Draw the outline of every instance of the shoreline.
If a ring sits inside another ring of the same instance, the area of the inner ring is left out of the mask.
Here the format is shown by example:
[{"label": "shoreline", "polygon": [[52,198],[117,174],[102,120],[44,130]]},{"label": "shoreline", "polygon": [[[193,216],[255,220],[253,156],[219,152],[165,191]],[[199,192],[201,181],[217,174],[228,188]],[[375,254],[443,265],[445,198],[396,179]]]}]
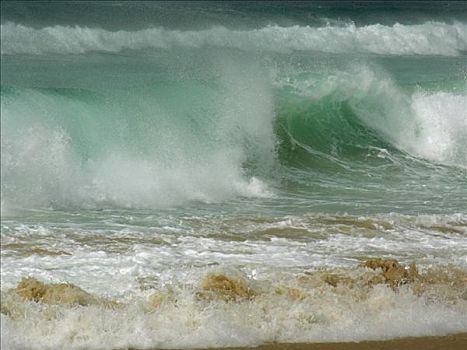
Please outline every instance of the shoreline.
[{"label": "shoreline", "polygon": [[[388,340],[367,341],[355,342],[340,342],[318,343],[273,343],[250,347],[220,347],[204,348],[204,350],[243,350],[247,349],[256,350],[414,350],[418,349],[429,350],[462,350],[467,349],[467,332],[463,333],[457,333],[444,336],[405,337]],[[159,348],[153,348],[150,350],[162,350]],[[202,350],[202,348],[195,348],[194,350]]]}]

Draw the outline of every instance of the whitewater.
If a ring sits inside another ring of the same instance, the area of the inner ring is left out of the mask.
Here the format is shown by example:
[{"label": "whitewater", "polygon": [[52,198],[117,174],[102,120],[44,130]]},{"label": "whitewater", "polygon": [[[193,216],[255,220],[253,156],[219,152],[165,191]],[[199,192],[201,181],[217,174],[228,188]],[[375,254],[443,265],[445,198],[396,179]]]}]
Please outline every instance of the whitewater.
[{"label": "whitewater", "polygon": [[276,25],[248,31],[230,30],[224,27],[215,27],[208,30],[192,31],[179,31],[162,28],[153,28],[132,32],[122,30],[113,32],[95,28],[63,26],[48,27],[37,29],[13,23],[8,23],[1,26],[2,38],[6,42],[2,47],[2,53],[9,54],[28,53],[33,54],[56,53],[72,53],[77,54],[92,51],[117,52],[126,49],[135,50],[149,48],[194,47],[199,48],[204,46],[229,47],[246,50],[269,50],[274,51],[313,50],[336,53],[359,52],[382,54],[409,55],[413,54],[426,55],[457,56],[461,52],[467,50],[467,25],[462,23],[449,24],[436,22],[429,22],[424,24],[407,26],[396,23],[391,26],[384,26],[379,24],[357,27],[352,23],[341,26],[328,26],[316,28],[308,26],[299,26],[281,27]]},{"label": "whitewater", "polygon": [[467,34],[466,9],[460,2],[426,3],[374,3],[295,2],[183,3],[135,2],[1,3],[1,349],[204,348],[286,343],[379,340],[410,336],[439,336],[467,331]]}]

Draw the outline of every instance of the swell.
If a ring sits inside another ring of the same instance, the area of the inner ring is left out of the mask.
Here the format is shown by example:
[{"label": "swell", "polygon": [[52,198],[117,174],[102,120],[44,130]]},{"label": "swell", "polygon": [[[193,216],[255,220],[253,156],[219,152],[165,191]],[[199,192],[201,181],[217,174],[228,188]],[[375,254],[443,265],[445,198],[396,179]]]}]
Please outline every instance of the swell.
[{"label": "swell", "polygon": [[110,31],[102,29],[76,26],[51,26],[38,29],[10,22],[1,25],[1,54],[81,54],[94,51],[117,52],[124,50],[165,49],[176,47],[187,47],[194,48],[213,47],[234,48],[243,50],[283,52],[294,51],[318,51],[334,53],[366,53],[388,55],[425,55],[458,56],[467,50],[467,25],[459,22],[451,24],[440,22],[429,22],[413,25],[394,24],[390,26],[377,24],[356,27],[353,23],[340,26],[329,25],[320,27],[296,25],[286,27],[274,25],[248,30],[234,30],[219,26],[203,30],[170,30],[163,27],[153,27],[136,31]]}]

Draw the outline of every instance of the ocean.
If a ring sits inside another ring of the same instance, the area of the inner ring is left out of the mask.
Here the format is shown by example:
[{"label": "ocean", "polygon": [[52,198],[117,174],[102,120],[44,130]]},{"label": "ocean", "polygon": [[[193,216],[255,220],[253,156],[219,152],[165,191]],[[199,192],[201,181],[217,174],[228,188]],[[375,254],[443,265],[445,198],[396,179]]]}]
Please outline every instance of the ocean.
[{"label": "ocean", "polygon": [[23,2],[1,1],[1,349],[120,349],[252,346],[266,343],[356,341],[467,332],[467,6],[463,1],[423,2],[372,1],[358,2],[169,2],[111,1]]}]

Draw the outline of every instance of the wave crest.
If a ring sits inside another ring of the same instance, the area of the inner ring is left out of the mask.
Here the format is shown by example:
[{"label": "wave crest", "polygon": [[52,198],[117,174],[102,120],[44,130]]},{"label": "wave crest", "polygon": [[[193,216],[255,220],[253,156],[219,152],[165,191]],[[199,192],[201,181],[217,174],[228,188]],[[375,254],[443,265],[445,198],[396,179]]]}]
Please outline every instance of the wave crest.
[{"label": "wave crest", "polygon": [[443,164],[467,167],[466,139],[467,121],[465,110],[467,103],[467,96],[459,93],[439,91],[435,92],[427,92],[418,87],[413,91],[407,91],[397,85],[389,75],[382,71],[365,66],[357,66],[347,71],[335,71],[321,77],[288,77],[278,82],[279,86],[286,88],[299,99],[289,97],[285,99],[299,102],[288,103],[282,111],[281,119],[291,143],[300,146],[312,154],[323,156],[328,159],[332,156],[341,160],[350,149],[358,149],[366,155],[369,147],[383,148],[392,147],[414,156]]},{"label": "wave crest", "polygon": [[44,54],[48,53],[67,54],[80,54],[92,51],[117,52],[127,49],[138,50],[151,48],[164,49],[175,47],[188,47],[197,48],[210,46],[235,48],[245,50],[262,50],[280,52],[295,50],[306,50],[336,53],[364,53],[394,55],[429,55],[456,56],[467,49],[467,24],[459,23],[450,24],[439,22],[428,22],[418,25],[408,25],[396,24],[389,26],[377,24],[358,27],[354,25],[314,27],[297,25],[288,27],[274,25],[252,30],[233,30],[223,27],[214,27],[208,30],[190,31],[169,30],[162,27],[150,28],[137,31],[108,31],[103,29],[73,26],[56,26],[37,29],[19,24],[9,23],[1,25],[2,54]]}]

